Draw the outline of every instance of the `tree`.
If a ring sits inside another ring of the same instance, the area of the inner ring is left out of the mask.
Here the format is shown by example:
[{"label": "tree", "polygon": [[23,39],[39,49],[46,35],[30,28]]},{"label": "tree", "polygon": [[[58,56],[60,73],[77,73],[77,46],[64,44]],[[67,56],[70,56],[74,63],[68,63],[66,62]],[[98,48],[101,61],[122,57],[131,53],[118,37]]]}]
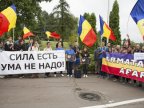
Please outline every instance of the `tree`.
[{"label": "tree", "polygon": [[1,6],[0,7],[0,11],[1,11],[13,4],[15,4],[17,8],[17,22],[15,30],[16,31],[15,33],[17,36],[22,34],[22,30],[24,26],[24,25],[31,29],[32,31],[36,29],[37,25],[39,19],[38,19],[41,12],[41,7],[39,6],[39,2],[45,1],[49,1],[49,2],[52,0],[20,0],[22,1],[18,0],[6,0],[8,1],[3,0],[1,1],[0,2]]},{"label": "tree", "polygon": [[53,13],[56,18],[57,18],[57,22],[56,25],[57,23],[58,32],[61,34],[62,38],[68,40],[69,36],[71,36],[72,33],[75,28],[75,27],[77,24],[77,20],[71,13],[70,15],[69,9],[70,7],[68,3],[64,0],[60,0],[58,5],[53,9]]},{"label": "tree", "polygon": [[118,1],[116,0],[115,1],[113,5],[112,11],[110,13],[110,17],[109,15],[110,19],[109,25],[112,30],[113,30],[114,34],[116,37],[116,41],[112,42],[114,41],[109,41],[113,44],[119,44],[120,46],[121,42],[121,37],[119,23],[119,8]]}]

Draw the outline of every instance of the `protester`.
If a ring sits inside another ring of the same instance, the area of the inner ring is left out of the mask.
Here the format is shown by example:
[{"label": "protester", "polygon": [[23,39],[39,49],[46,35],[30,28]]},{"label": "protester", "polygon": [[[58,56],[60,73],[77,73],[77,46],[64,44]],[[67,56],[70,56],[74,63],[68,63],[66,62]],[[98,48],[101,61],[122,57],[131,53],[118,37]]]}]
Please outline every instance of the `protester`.
[{"label": "protester", "polygon": [[64,46],[63,45],[63,41],[61,37],[56,44],[56,48],[58,48],[58,44],[61,43],[62,49]]},{"label": "protester", "polygon": [[[36,44],[39,44],[35,41],[34,41],[32,46],[29,47],[28,51],[39,51],[38,45]],[[38,78],[38,76],[39,78],[38,73],[33,73],[35,74],[32,74],[31,78]]]},{"label": "protester", "polygon": [[36,40],[34,43],[33,41],[33,45],[29,47],[28,51],[39,51],[39,47],[37,46],[39,46]]},{"label": "protester", "polygon": [[[4,51],[4,42],[2,41],[0,41],[0,52],[3,51]],[[0,78],[4,78],[5,77],[0,75]]]},{"label": "protester", "polygon": [[4,49],[4,42],[2,41],[0,41],[0,51],[4,51],[5,47]]},{"label": "protester", "polygon": [[110,54],[112,51],[112,47],[110,41],[107,45],[108,51]]},{"label": "protester", "polygon": [[8,37],[8,39],[6,43],[5,44],[5,51],[14,51],[15,49],[14,48],[14,44],[12,38],[13,37]]},{"label": "protester", "polygon": [[98,59],[98,66],[99,64],[98,69],[99,73],[101,77],[105,78],[106,76],[106,74],[105,73],[101,71],[102,62],[102,58],[106,56],[106,52],[108,52],[108,48],[106,47],[104,42],[102,42],[101,45],[102,46],[98,48],[99,58],[98,56],[99,61]]},{"label": "protester", "polygon": [[18,41],[20,42],[19,43],[15,45],[15,50],[18,51],[27,51],[27,47],[23,39],[22,39]]},{"label": "protester", "polygon": [[143,45],[141,52],[144,53],[144,47]]},{"label": "protester", "polygon": [[18,36],[18,40],[15,41],[15,44],[18,45],[22,39],[22,37],[20,36]]},{"label": "protester", "polygon": [[68,51],[67,49],[65,53],[66,55],[66,61],[67,71],[67,75],[68,77],[72,77],[72,73],[73,65],[76,59],[74,50],[72,49],[72,45],[70,45]]},{"label": "protester", "polygon": [[[58,42],[58,45],[56,49],[54,50],[64,50],[64,48],[62,46],[62,42]],[[63,78],[64,75],[61,70],[60,72],[60,73]],[[58,73],[54,72],[54,77],[58,76],[56,74]]]},{"label": "protester", "polygon": [[100,54],[98,49],[95,49],[94,54],[95,67],[95,72],[98,76],[100,73],[100,69],[99,65],[100,63],[99,54]]},{"label": "protester", "polygon": [[83,71],[83,77],[88,77],[87,72],[88,74],[88,66],[90,62],[90,56],[88,52],[87,47],[84,47],[83,52],[82,50],[81,55],[82,59],[81,59]]},{"label": "protester", "polygon": [[[131,50],[130,45],[131,45],[128,33],[127,35],[128,39],[123,42],[123,45],[121,49],[121,53],[124,54],[130,54],[131,52],[130,48]],[[126,80],[126,83],[129,83],[130,79],[128,78],[121,77],[121,81],[122,81],[124,85]]]},{"label": "protester", "polygon": [[52,50],[51,45],[50,41],[49,43],[48,41],[47,44],[46,48],[44,48],[44,51],[51,51]]},{"label": "protester", "polygon": [[30,47],[31,48],[34,42],[34,40],[32,39],[30,39],[27,46],[27,49],[28,51]]},{"label": "protester", "polygon": [[74,56],[76,56],[76,60],[74,64],[74,68],[77,69],[80,64],[80,49],[78,45],[77,41],[76,41],[74,46],[73,49],[76,55]]},{"label": "protester", "polygon": [[[44,47],[44,51],[52,51],[51,45],[50,42],[47,42],[47,45],[45,49]],[[47,73],[46,71],[45,76],[48,77],[50,73],[48,71]]]},{"label": "protester", "polygon": [[[142,51],[139,44],[136,44],[135,47],[134,53],[141,53]],[[138,86],[141,87],[142,87],[142,83],[140,81]],[[137,82],[135,79],[134,81],[135,87]]]}]

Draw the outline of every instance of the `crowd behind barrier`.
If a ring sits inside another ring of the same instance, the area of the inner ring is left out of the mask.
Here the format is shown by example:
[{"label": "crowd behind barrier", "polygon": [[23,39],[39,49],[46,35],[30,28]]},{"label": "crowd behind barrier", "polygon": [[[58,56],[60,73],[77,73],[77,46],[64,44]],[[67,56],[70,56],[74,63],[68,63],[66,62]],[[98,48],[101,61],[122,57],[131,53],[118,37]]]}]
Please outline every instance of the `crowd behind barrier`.
[{"label": "crowd behind barrier", "polygon": [[[142,86],[142,82],[139,82],[135,80],[131,80],[131,79],[109,74],[102,71],[101,72],[102,63],[102,59],[105,57],[106,53],[116,53],[129,54],[133,54],[136,52],[144,53],[144,46],[141,47],[139,44],[134,45],[132,48],[129,37],[128,39],[124,41],[122,46],[120,45],[111,45],[111,43],[107,43],[107,45],[105,45],[105,42],[102,42],[100,46],[94,51],[95,70],[96,75],[101,78],[110,78],[114,80],[112,81],[120,81],[124,83],[133,83],[135,86],[138,82],[139,86]],[[47,44],[46,48],[43,49],[43,51],[60,50],[65,50],[66,57],[66,64],[67,76],[69,77],[73,77],[73,70],[76,71],[80,68],[80,64],[82,68],[83,69],[81,69],[83,73],[83,77],[88,77],[88,67],[90,63],[90,55],[88,50],[87,47],[85,47],[81,50],[78,45],[77,42],[72,46],[71,44],[67,50],[66,48],[66,51],[63,47],[63,43],[61,39],[57,42],[55,49],[52,49],[51,47],[51,43],[49,42],[47,42]],[[8,37],[7,41],[5,42],[1,41],[0,44],[0,51],[39,51],[40,49],[39,50],[40,45],[39,45],[38,41],[34,41],[33,39],[30,39],[28,43],[25,43],[25,42],[20,36],[17,41],[13,42],[12,37]],[[37,74],[32,74],[30,75],[19,75],[18,77],[22,78],[28,76],[32,78],[39,77],[39,75]],[[11,77],[11,75],[10,75],[6,75],[8,76],[0,76],[1,78],[6,77],[4,78]],[[48,72],[46,74],[45,72],[45,77],[47,77],[51,74]],[[62,71],[61,70],[60,74],[63,78],[64,75]],[[54,77],[58,76],[57,75],[56,71],[55,73],[54,71]]]}]

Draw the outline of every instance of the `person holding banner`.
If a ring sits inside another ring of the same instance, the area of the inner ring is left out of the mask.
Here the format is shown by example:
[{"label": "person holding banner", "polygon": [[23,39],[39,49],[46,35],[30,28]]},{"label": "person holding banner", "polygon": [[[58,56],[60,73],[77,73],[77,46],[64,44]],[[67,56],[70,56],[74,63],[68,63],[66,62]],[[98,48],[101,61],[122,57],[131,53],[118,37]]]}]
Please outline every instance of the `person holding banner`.
[{"label": "person holding banner", "polygon": [[14,44],[12,38],[13,37],[8,37],[8,39],[5,45],[5,51],[14,51],[15,49],[14,48]]},{"label": "person holding banner", "polygon": [[[37,41],[34,41],[32,46],[29,47],[28,51],[39,51],[38,45],[36,44],[38,44]],[[31,78],[38,78],[38,73],[33,73],[35,74],[32,74]]]},{"label": "person holding banner", "polygon": [[80,64],[80,49],[78,45],[77,41],[75,41],[75,44],[73,48],[74,52],[75,52],[76,60],[74,64],[74,68],[77,69]]},{"label": "person holding banner", "polygon": [[[142,52],[141,48],[139,44],[136,44],[135,47],[134,53],[141,53]],[[140,81],[138,86],[141,87],[142,87],[142,83]],[[135,87],[137,82],[135,79],[134,81]]]},{"label": "person holding banner", "polygon": [[66,57],[67,71],[67,75],[68,77],[72,77],[72,73],[73,65],[76,59],[74,50],[72,49],[72,45],[70,45],[68,50],[66,50],[65,55],[66,53]]},{"label": "person holding banner", "polygon": [[142,46],[142,48],[141,52],[144,53],[144,46]]},{"label": "person holding banner", "polygon": [[[62,42],[61,41],[57,43],[57,48],[54,50],[64,50],[64,48],[62,46]],[[61,70],[60,72],[60,73],[63,78],[64,75]],[[54,72],[54,77],[58,76],[56,74],[58,73]]]},{"label": "person holding banner", "polygon": [[81,56],[82,58],[81,59],[83,71],[83,77],[88,77],[87,72],[88,74],[88,66],[90,63],[90,57],[89,59],[90,56],[88,52],[87,47],[84,47],[83,52],[82,50]]},{"label": "person holding banner", "polygon": [[102,46],[98,48],[99,58],[98,56],[99,61],[98,59],[99,64],[98,62],[99,66],[98,65],[99,69],[99,72],[100,76],[104,78],[105,76],[106,78],[106,74],[105,73],[101,71],[102,63],[103,56],[104,58],[106,56],[106,52],[108,52],[108,48],[105,46],[105,42],[102,42],[101,45]]},{"label": "person holding banner", "polygon": [[39,51],[39,47],[37,46],[39,46],[37,42],[38,41],[35,41],[32,46],[29,47],[28,51]]},{"label": "person holding banner", "polygon": [[60,38],[56,44],[56,48],[58,48],[58,44],[61,43],[62,49],[64,47],[63,44],[63,40]]},{"label": "person holding banner", "polygon": [[2,41],[0,41],[0,51],[4,51],[4,42]]},{"label": "person holding banner", "polygon": [[22,37],[20,36],[18,36],[18,40],[15,41],[15,44],[18,45],[22,39]]},{"label": "person holding banner", "polygon": [[[52,51],[51,45],[50,42],[47,42],[47,47],[43,49],[45,50],[43,51]],[[47,73],[46,71],[45,76],[48,77],[50,73],[48,71]]]},{"label": "person holding banner", "polygon": [[27,51],[27,48],[25,44],[23,39],[22,39],[18,41],[19,43],[14,46],[16,46],[15,49],[17,51]]},{"label": "person holding banner", "polygon": [[31,48],[34,42],[34,40],[32,39],[30,39],[27,46],[27,50],[29,50],[30,46]]}]

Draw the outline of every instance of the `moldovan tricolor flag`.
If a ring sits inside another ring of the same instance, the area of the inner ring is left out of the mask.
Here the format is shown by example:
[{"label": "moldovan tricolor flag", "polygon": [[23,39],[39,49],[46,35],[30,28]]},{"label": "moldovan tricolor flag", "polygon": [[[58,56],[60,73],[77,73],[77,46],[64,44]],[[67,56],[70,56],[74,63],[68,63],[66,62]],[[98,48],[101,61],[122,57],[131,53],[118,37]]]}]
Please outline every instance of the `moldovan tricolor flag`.
[{"label": "moldovan tricolor flag", "polygon": [[130,14],[133,19],[137,25],[143,37],[143,41],[144,39],[144,0],[138,0],[134,7],[133,8]]},{"label": "moldovan tricolor flag", "polygon": [[101,36],[106,37],[106,38],[111,40],[114,41],[116,40],[116,37],[115,37],[113,32],[109,26],[104,22],[101,16],[99,16],[100,22],[100,32]]},{"label": "moldovan tricolor flag", "polygon": [[78,33],[82,42],[89,47],[92,47],[96,41],[97,39],[96,35],[93,29],[87,20],[85,20],[83,16],[80,16],[79,25],[78,29]]},{"label": "moldovan tricolor flag", "polygon": [[47,36],[47,38],[53,37],[51,38],[60,39],[60,35],[55,32],[51,32],[47,31],[45,32]]},{"label": "moldovan tricolor flag", "polygon": [[16,8],[14,4],[12,5],[1,12],[0,13],[0,36],[1,36],[6,32],[10,31],[12,29],[10,28],[15,28],[17,17],[16,12]]},{"label": "moldovan tricolor flag", "polygon": [[24,27],[23,32],[24,32],[23,39],[25,39],[31,36],[33,36],[35,35],[31,32],[30,31],[28,28]]}]

